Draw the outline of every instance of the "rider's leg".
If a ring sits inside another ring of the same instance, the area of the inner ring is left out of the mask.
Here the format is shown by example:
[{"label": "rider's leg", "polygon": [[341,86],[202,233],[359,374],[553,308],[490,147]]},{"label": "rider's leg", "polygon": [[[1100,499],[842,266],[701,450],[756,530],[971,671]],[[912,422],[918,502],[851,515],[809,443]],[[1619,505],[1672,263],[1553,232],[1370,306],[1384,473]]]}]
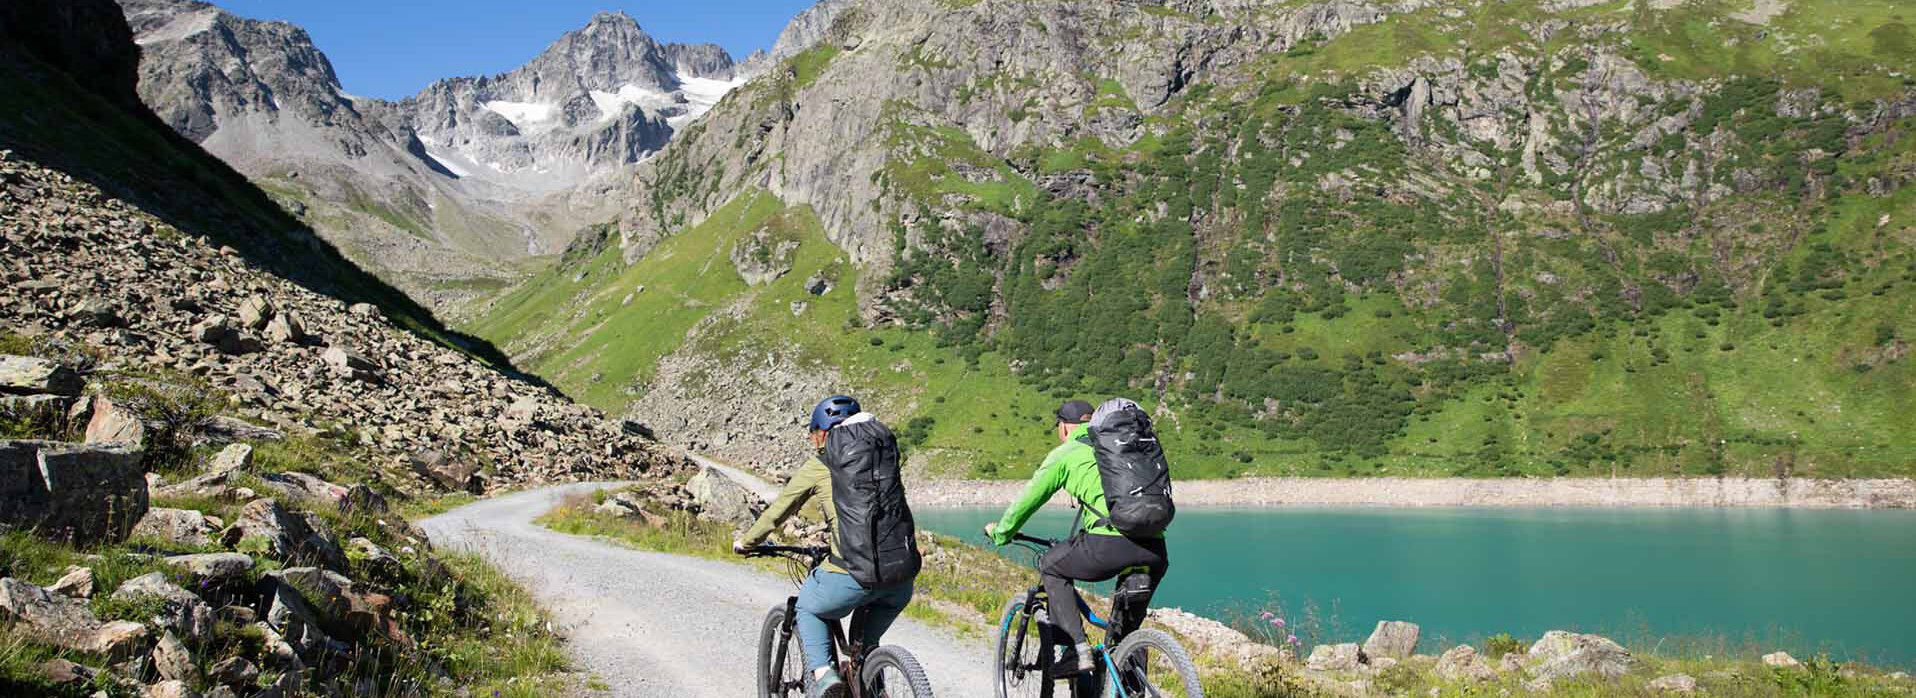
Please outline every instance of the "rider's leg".
[{"label": "rider's leg", "polygon": [[880,646],[884,634],[906,608],[913,597],[914,585],[909,581],[890,588],[867,591],[862,627],[854,629],[855,637],[861,638],[865,649],[870,650]]},{"label": "rider's leg", "polygon": [[1073,579],[1095,579],[1098,565],[1083,540],[1086,536],[1080,535],[1054,547],[1041,558],[1038,566],[1046,593],[1050,600],[1049,607],[1052,622],[1076,645],[1087,645],[1087,640],[1081,614],[1073,598],[1075,594]]},{"label": "rider's leg", "polygon": [[1137,560],[1133,567],[1142,565],[1149,569],[1149,586],[1147,591],[1130,597],[1123,618],[1113,618],[1114,622],[1120,623],[1119,629],[1124,636],[1137,630],[1142,624],[1148,611],[1151,599],[1168,570],[1169,563],[1165,543],[1162,538],[1127,541],[1139,549],[1133,552]]},{"label": "rider's leg", "polygon": [[866,593],[850,575],[814,570],[800,589],[796,606],[795,624],[800,639],[808,672],[831,666],[831,639],[828,623],[843,619],[862,604]]}]

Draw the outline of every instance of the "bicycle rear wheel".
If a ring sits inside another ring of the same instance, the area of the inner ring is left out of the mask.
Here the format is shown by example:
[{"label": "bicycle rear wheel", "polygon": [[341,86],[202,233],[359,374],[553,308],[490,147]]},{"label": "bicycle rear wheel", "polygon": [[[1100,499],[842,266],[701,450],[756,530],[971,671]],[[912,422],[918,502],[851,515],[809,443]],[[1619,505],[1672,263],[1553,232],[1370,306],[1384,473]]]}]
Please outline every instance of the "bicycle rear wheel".
[{"label": "bicycle rear wheel", "polygon": [[862,681],[866,688],[864,695],[870,698],[932,698],[933,694],[929,681],[923,669],[913,655],[902,648],[894,646],[883,646],[871,652],[864,661]]},{"label": "bicycle rear wheel", "polygon": [[1144,629],[1134,632],[1124,639],[1112,655],[1113,664],[1117,667],[1118,677],[1126,695],[1141,698],[1202,698],[1203,693],[1195,666],[1185,649],[1170,635],[1155,629]]},{"label": "bicycle rear wheel", "polygon": [[1052,686],[1045,676],[1050,658],[1049,648],[1045,647],[1043,633],[1033,614],[1026,611],[1025,597],[1019,596],[1009,602],[1001,619],[994,655],[994,680],[995,698],[1049,698]]},{"label": "bicycle rear wheel", "polygon": [[759,698],[796,698],[803,695],[803,683],[804,665],[795,633],[785,633],[787,607],[781,604],[771,608],[762,625],[758,646],[757,679]]}]

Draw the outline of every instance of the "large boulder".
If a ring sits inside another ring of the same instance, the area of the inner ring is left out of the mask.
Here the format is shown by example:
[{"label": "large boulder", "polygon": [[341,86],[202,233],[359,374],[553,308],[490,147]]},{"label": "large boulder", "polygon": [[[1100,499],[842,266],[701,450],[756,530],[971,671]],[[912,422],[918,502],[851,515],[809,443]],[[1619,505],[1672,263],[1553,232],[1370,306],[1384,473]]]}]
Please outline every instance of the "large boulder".
[{"label": "large boulder", "polygon": [[0,394],[25,395],[46,394],[77,396],[84,385],[80,376],[71,369],[52,361],[40,358],[8,355],[0,355]]},{"label": "large boulder", "polygon": [[1686,674],[1679,673],[1659,677],[1649,682],[1648,687],[1653,690],[1667,693],[1692,694],[1696,692],[1698,687],[1696,679]]},{"label": "large boulder", "polygon": [[703,467],[700,472],[688,481],[686,487],[698,509],[700,518],[717,522],[748,526],[752,524],[762,503],[758,497],[723,472],[711,467]]},{"label": "large boulder", "polygon": [[242,548],[247,545],[257,544],[274,557],[295,562],[315,563],[333,569],[346,569],[347,560],[335,537],[323,523],[310,516],[295,514],[271,499],[258,499],[242,507],[233,524],[223,533],[222,542],[229,547]]},{"label": "large boulder", "polygon": [[1534,690],[1546,691],[1558,680],[1590,674],[1595,674],[1607,678],[1616,678],[1643,668],[1642,662],[1612,640],[1596,635],[1571,633],[1564,631],[1550,631],[1531,646],[1525,656],[1524,665],[1534,679],[1526,685]]},{"label": "large boulder", "polygon": [[28,638],[63,649],[107,655],[117,661],[133,657],[143,652],[147,637],[146,627],[141,624],[123,621],[102,623],[82,601],[52,594],[46,590],[21,580],[7,578],[0,580],[0,621],[12,621]]},{"label": "large boulder", "polygon": [[410,644],[408,636],[391,615],[396,603],[392,597],[374,590],[332,571],[310,567],[284,569],[268,575],[280,585],[294,590],[312,613],[313,619],[325,633],[335,638],[354,640],[370,636],[383,638],[404,644]]},{"label": "large boulder", "polygon": [[1356,670],[1364,662],[1361,647],[1355,643],[1343,643],[1334,645],[1316,645],[1307,660],[1306,667],[1311,670],[1331,672]]},{"label": "large boulder", "polygon": [[479,464],[475,459],[449,456],[446,452],[437,450],[425,450],[414,454],[410,460],[413,470],[421,476],[433,482],[443,489],[453,491],[472,491],[474,483],[474,475],[479,471]]},{"label": "large boulder", "polygon": [[126,602],[155,601],[161,604],[161,614],[153,619],[158,625],[197,640],[209,637],[216,619],[216,610],[198,596],[171,582],[164,573],[154,572],[128,580],[112,593],[111,599]]},{"label": "large boulder", "polygon": [[240,579],[255,567],[255,560],[250,556],[238,553],[211,553],[207,554],[180,555],[163,558],[162,562],[178,572],[198,580],[221,581]]},{"label": "large boulder", "polygon": [[0,528],[33,529],[45,537],[86,545],[123,540],[148,510],[148,491],[141,465],[143,451],[135,444],[74,444],[34,441],[0,441]]},{"label": "large boulder", "polygon": [[132,535],[152,538],[174,544],[192,546],[204,546],[212,544],[221,529],[217,522],[198,511],[166,508],[152,508],[133,529]]},{"label": "large boulder", "polygon": [[84,440],[88,443],[127,443],[139,445],[145,442],[146,427],[141,415],[103,396],[97,396],[92,399],[92,414],[85,431]]},{"label": "large boulder", "polygon": [[1440,677],[1448,681],[1469,681],[1478,682],[1494,680],[1498,674],[1490,667],[1482,655],[1469,645],[1459,645],[1452,648],[1439,657],[1435,670]]},{"label": "large boulder", "polygon": [[193,682],[198,679],[199,673],[191,653],[175,634],[169,631],[164,632],[152,651],[150,658],[153,666],[162,679],[172,681]]},{"label": "large boulder", "polygon": [[1414,653],[1420,637],[1420,627],[1414,623],[1394,621],[1380,621],[1362,647],[1365,656],[1374,658],[1387,657],[1400,660],[1408,658]]},{"label": "large boulder", "polygon": [[220,496],[229,491],[228,482],[233,475],[247,469],[251,464],[253,446],[236,443],[227,446],[214,456],[204,473],[188,480],[159,488],[154,494],[161,497]]}]

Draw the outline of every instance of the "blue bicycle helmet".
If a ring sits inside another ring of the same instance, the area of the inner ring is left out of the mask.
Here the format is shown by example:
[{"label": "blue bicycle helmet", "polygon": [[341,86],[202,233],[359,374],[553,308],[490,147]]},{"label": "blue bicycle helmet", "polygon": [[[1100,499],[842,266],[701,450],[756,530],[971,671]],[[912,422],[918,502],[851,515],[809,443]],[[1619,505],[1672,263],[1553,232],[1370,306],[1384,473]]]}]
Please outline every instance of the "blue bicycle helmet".
[{"label": "blue bicycle helmet", "polygon": [[861,411],[859,403],[853,398],[841,395],[831,397],[817,404],[812,413],[810,427],[812,431],[826,431]]}]

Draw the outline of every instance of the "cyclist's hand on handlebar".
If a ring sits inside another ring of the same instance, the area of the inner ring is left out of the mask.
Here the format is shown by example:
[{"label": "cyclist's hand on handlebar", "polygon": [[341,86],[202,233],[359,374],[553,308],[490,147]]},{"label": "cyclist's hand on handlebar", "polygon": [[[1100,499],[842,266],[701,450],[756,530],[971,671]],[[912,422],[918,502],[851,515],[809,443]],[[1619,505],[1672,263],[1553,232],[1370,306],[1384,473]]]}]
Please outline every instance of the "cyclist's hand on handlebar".
[{"label": "cyclist's hand on handlebar", "polygon": [[747,545],[741,540],[734,540],[732,546],[733,551],[735,554],[744,555],[750,552],[754,546]]},{"label": "cyclist's hand on handlebar", "polygon": [[995,533],[997,526],[997,522],[993,522],[985,524],[983,531],[987,539],[995,544],[998,544]]}]

